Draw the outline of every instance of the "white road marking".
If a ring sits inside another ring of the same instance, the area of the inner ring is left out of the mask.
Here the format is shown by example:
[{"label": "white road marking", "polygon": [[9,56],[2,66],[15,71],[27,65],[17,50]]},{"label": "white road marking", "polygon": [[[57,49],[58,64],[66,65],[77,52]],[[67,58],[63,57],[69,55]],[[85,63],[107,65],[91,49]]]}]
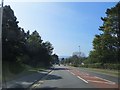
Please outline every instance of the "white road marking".
[{"label": "white road marking", "polygon": [[45,81],[40,81],[37,83],[43,83]]},{"label": "white road marking", "polygon": [[66,70],[69,72],[70,72],[70,70]]},{"label": "white road marking", "polygon": [[71,72],[72,75],[76,75],[75,74]]},{"label": "white road marking", "polygon": [[97,77],[91,76],[84,76],[82,77],[94,79]]},{"label": "white road marking", "polygon": [[38,85],[36,84],[35,84],[31,87],[34,88]]},{"label": "white road marking", "polygon": [[35,84],[31,87],[33,88],[36,88],[40,86],[44,81],[38,81],[39,82]]},{"label": "white road marking", "polygon": [[77,76],[77,77],[86,83],[89,83],[87,81],[79,76]]},{"label": "white road marking", "polygon": [[39,81],[32,86],[32,88],[36,88],[42,84],[43,84],[43,83],[45,79],[48,75],[53,73],[53,72],[52,70],[49,74],[44,77]]},{"label": "white road marking", "polygon": [[86,80],[92,82],[101,83],[112,84],[116,84],[111,82],[110,82],[98,81],[90,80]]},{"label": "white road marking", "polygon": [[34,88],[36,88],[40,85],[38,83]]},{"label": "white road marking", "polygon": [[95,76],[96,78],[106,81],[110,83],[115,84],[115,82],[110,81],[106,79],[105,79]]},{"label": "white road marking", "polygon": [[80,73],[87,76],[90,74],[83,72]]},{"label": "white road marking", "polygon": [[54,72],[52,71],[48,74],[52,74]]},{"label": "white road marking", "polygon": [[90,75],[87,73],[82,73],[84,74],[88,76]]}]

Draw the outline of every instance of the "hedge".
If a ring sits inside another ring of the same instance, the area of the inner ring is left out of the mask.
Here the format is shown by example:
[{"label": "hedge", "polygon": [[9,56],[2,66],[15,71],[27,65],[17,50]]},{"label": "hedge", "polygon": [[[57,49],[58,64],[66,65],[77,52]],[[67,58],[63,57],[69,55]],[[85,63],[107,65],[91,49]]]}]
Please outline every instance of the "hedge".
[{"label": "hedge", "polygon": [[92,68],[96,68],[109,69],[120,70],[120,64],[113,64],[107,63],[102,65],[101,63],[93,63],[95,64],[90,64],[80,65],[80,67]]}]

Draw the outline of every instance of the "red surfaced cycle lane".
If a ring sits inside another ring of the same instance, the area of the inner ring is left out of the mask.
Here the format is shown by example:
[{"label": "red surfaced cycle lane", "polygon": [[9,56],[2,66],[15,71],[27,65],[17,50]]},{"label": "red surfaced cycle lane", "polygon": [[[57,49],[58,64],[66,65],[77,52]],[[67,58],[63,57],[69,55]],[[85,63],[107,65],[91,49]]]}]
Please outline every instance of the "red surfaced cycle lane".
[{"label": "red surfaced cycle lane", "polygon": [[97,88],[118,88],[118,84],[114,82],[100,77],[94,76],[88,73],[76,70],[75,68],[71,68],[70,67],[69,72],[71,72],[71,74],[75,75],[75,76],[84,81],[84,82],[89,84]]}]

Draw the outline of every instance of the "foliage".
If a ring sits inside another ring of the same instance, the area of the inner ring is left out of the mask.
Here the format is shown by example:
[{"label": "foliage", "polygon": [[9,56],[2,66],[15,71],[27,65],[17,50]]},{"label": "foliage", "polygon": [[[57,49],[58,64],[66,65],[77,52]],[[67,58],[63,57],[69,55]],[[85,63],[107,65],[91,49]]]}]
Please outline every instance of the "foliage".
[{"label": "foliage", "polygon": [[[14,66],[16,65],[25,64],[29,65],[33,67],[49,67],[51,65],[52,59],[52,55],[53,47],[52,45],[49,41],[45,42],[44,43],[39,34],[36,30],[30,34],[30,31],[25,32],[24,29],[18,26],[19,21],[18,23],[16,16],[14,15],[14,11],[12,10],[10,6],[4,6],[3,9],[3,14],[2,37],[2,52],[3,56],[2,58],[3,62],[9,62],[9,64],[15,64]],[[14,71],[15,71],[15,68],[11,70]]]},{"label": "foliage", "polygon": [[110,69],[116,70],[120,70],[120,64],[115,64],[107,63],[102,65],[102,63],[93,63],[95,64],[90,64],[80,65],[80,67],[91,68],[97,68],[108,69],[112,70]]},{"label": "foliage", "polygon": [[66,64],[71,65],[77,67],[82,64],[82,62],[87,58],[85,57],[78,57],[77,55],[73,55],[73,56],[61,61],[62,64]]},{"label": "foliage", "polygon": [[88,60],[85,62],[92,63],[103,63],[101,64],[110,63],[116,63],[120,62],[120,60],[117,59],[120,57],[118,57],[120,49],[119,38],[120,40],[120,32],[118,27],[120,23],[120,12],[117,11],[120,11],[120,4],[119,2],[116,6],[106,10],[106,17],[103,18],[102,16],[101,19],[103,21],[103,25],[99,27],[99,30],[103,33],[98,34],[100,35],[95,35],[95,37],[93,41],[93,48],[94,50],[90,52]]},{"label": "foliage", "polygon": [[3,9],[3,20],[2,37],[3,35],[2,40],[2,50],[3,48],[2,52],[3,56],[3,60],[4,60],[8,61],[13,62],[17,60],[17,56],[23,55],[21,54],[24,52],[22,48],[24,48],[24,42],[25,44],[24,35],[25,33],[24,32],[19,26],[18,28],[18,23],[17,19],[14,15],[13,9],[12,11],[10,7],[11,6],[5,6]]},{"label": "foliage", "polygon": [[53,61],[52,59],[52,64],[59,64],[59,59],[58,55],[54,54],[52,56]]}]

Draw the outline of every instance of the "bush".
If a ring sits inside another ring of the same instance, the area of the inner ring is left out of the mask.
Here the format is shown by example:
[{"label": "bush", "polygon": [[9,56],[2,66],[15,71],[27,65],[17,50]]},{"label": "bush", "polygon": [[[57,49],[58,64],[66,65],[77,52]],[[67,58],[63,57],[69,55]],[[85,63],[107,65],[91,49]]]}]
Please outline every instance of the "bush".
[{"label": "bush", "polygon": [[85,65],[80,65],[80,67],[83,67],[88,68],[88,64],[83,64]]},{"label": "bush", "polygon": [[106,63],[108,64],[104,64],[104,68],[107,69],[111,69],[120,70],[120,64],[114,64]]},{"label": "bush", "polygon": [[75,64],[72,66],[76,67],[80,66]]},{"label": "bush", "polygon": [[102,68],[101,63],[97,63],[93,64],[89,64],[89,67],[92,68]]}]

